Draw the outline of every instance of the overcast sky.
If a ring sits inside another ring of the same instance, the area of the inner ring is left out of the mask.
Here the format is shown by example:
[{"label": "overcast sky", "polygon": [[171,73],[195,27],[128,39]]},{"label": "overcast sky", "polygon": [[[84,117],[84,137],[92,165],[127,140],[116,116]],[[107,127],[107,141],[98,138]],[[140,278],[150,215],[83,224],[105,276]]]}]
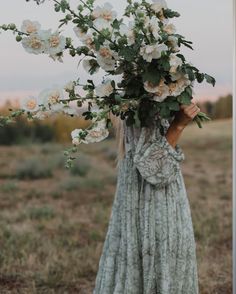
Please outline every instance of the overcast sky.
[{"label": "overcast sky", "polygon": [[[232,92],[232,37],[233,21],[231,0],[169,0],[167,5],[171,8],[180,12],[181,17],[173,21],[176,26],[179,33],[183,35],[188,39],[194,42],[194,51],[188,50],[183,50],[189,60],[203,72],[206,72],[216,77],[217,83],[216,87],[214,88],[207,84],[196,86],[195,93],[196,98],[207,99],[216,99],[218,96],[227,94]],[[53,61],[46,56],[42,55],[38,56],[29,54],[23,49],[21,44],[15,42],[14,38],[9,32],[0,34],[0,100],[8,98],[16,98],[31,94],[37,94],[40,90],[55,84],[60,85],[64,85],[64,83],[81,75],[84,79],[87,77],[82,69],[77,69],[78,59],[73,59],[66,55],[63,64]],[[56,29],[61,15],[54,12],[52,3],[49,0],[44,4],[38,7],[33,1],[28,3],[24,0],[1,0],[0,23],[8,23],[15,22],[19,27],[24,19],[36,20],[40,22],[43,28],[51,28]],[[121,15],[126,4],[125,0],[108,1],[96,0],[97,4],[108,2],[112,3],[117,12]],[[72,28],[66,28],[63,34],[75,38]],[[71,0],[71,5],[78,5],[79,0]]]}]

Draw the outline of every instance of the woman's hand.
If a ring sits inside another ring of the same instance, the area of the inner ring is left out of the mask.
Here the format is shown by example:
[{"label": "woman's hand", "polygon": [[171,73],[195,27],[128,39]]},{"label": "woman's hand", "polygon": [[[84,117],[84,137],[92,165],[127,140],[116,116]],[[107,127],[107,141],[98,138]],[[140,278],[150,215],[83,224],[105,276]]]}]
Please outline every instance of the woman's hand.
[{"label": "woman's hand", "polygon": [[190,105],[181,105],[180,107],[180,111],[177,113],[173,122],[175,126],[179,129],[184,129],[197,115],[200,111],[200,109],[196,104],[192,102]]},{"label": "woman's hand", "polygon": [[176,115],[169,128],[167,131],[166,136],[167,141],[168,141],[174,149],[180,137],[182,132],[187,125],[193,120],[200,111],[200,108],[194,103],[189,104],[191,105],[181,105],[180,110]]}]

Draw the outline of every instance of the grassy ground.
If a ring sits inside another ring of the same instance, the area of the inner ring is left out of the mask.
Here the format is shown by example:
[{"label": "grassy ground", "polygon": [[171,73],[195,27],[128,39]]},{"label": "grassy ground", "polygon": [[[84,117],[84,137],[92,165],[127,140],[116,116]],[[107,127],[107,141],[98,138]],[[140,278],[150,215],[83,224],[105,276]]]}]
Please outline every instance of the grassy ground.
[{"label": "grassy ground", "polygon": [[[63,294],[70,293],[91,294],[93,288],[100,256],[106,232],[115,190],[116,179],[114,142],[108,141],[96,145],[84,146],[78,163],[74,169],[70,172],[64,169],[64,158],[62,154],[63,147],[59,145],[35,145],[4,147],[0,147],[0,293],[41,294]],[[198,264],[201,294],[232,293],[231,266],[231,163],[231,120],[208,123],[203,130],[198,130],[196,125],[187,128],[180,143],[185,153],[186,159],[182,166],[191,206],[197,245]]]}]

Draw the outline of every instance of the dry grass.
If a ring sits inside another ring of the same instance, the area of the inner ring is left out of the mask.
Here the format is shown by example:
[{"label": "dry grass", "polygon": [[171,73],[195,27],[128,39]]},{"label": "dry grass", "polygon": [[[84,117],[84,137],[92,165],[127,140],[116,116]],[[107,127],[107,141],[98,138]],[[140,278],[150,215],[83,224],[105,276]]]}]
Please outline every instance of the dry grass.
[{"label": "dry grass", "polygon": [[[19,294],[52,294],[64,294],[68,293],[91,294],[93,288],[100,256],[106,232],[115,190],[116,174],[114,159],[114,141],[107,141],[97,145],[85,146],[81,155],[86,167],[86,173],[81,172],[73,174],[63,168],[61,152],[64,146],[56,145],[36,145],[5,147],[1,147],[0,174],[0,294]],[[180,143],[186,155],[185,162],[182,167],[192,210],[197,246],[198,262],[201,294],[232,293],[231,264],[231,163],[231,120],[208,123],[203,130],[198,130],[195,125],[187,128]],[[19,165],[27,170],[27,175],[31,175],[32,170],[32,159],[36,170],[43,164],[52,170],[52,174],[35,180],[22,179],[16,172]],[[21,165],[30,158],[31,165]]]}]

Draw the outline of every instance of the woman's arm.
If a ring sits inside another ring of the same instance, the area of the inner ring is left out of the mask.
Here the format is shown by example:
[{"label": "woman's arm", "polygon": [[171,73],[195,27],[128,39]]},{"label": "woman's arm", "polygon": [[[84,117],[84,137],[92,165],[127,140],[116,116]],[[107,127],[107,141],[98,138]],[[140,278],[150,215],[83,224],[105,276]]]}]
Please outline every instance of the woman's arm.
[{"label": "woman's arm", "polygon": [[184,129],[194,118],[200,111],[200,108],[194,103],[189,104],[191,105],[181,105],[180,110],[175,117],[168,129],[165,136],[170,145],[171,145],[174,149]]}]

